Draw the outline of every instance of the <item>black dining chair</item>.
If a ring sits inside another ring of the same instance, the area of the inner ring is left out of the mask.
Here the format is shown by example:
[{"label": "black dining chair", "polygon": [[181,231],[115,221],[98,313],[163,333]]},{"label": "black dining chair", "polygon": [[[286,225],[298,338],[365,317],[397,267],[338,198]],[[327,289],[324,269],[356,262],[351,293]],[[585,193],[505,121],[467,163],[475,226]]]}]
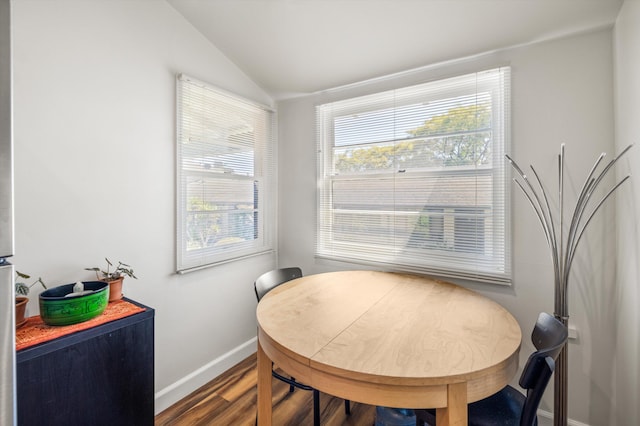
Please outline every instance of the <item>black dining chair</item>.
[{"label": "black dining chair", "polygon": [[[537,426],[537,410],[544,392],[555,369],[555,361],[567,341],[568,335],[567,327],[549,313],[541,312],[532,333],[531,339],[536,349],[529,357],[524,368],[519,381],[519,385],[526,390],[526,396],[512,386],[507,386],[495,394],[482,400],[469,404],[468,409],[468,426],[486,426],[490,425],[511,426]],[[435,410],[416,410],[417,419],[416,426],[435,425]]]},{"label": "black dining chair", "polygon": [[[254,283],[254,289],[258,302],[271,290],[284,283],[303,276],[300,267],[289,267],[272,270],[261,275]],[[313,392],[313,419],[315,426],[320,426],[320,410],[319,391],[308,385],[296,381],[294,377],[286,377],[278,373],[272,369],[272,375],[276,378],[288,384],[289,384],[289,391],[292,392],[297,388]],[[345,414],[350,415],[350,401],[345,399]]]}]

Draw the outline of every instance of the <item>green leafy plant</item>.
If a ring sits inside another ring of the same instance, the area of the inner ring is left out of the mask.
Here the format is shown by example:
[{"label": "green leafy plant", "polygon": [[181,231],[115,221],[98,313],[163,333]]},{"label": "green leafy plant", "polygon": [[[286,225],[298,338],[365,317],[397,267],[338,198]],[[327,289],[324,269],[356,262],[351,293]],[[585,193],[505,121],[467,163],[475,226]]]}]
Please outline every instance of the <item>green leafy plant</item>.
[{"label": "green leafy plant", "polygon": [[107,265],[106,269],[104,270],[98,267],[86,268],[84,269],[86,270],[95,272],[98,280],[107,281],[112,281],[117,279],[125,275],[135,279],[137,279],[131,266],[122,262],[118,261],[118,265],[116,266],[107,258],[105,258]]},{"label": "green leafy plant", "polygon": [[18,281],[19,279],[23,280],[27,280],[31,278],[29,275],[20,272],[16,270],[15,289],[16,296],[27,296],[30,291],[30,288],[34,286],[35,284],[40,283],[45,290],[47,289],[46,285],[40,277],[35,281],[29,285],[22,281]]}]

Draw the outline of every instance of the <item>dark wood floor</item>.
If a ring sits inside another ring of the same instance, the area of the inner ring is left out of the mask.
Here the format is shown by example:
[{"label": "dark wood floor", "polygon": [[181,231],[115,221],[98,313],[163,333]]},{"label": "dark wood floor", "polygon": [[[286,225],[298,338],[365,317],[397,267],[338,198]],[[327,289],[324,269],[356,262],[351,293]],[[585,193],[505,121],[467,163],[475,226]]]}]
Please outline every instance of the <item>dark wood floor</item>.
[{"label": "dark wood floor", "polygon": [[[253,355],[159,414],[155,418],[155,426],[173,426],[182,425],[195,426],[206,425],[235,426],[254,426],[257,400],[256,387],[257,372],[256,367],[256,356]],[[312,413],[313,409],[311,392],[300,390],[289,393],[289,386],[277,379],[273,379],[273,425],[278,426],[289,426],[312,425]],[[320,397],[321,409],[321,425],[326,426],[351,425],[356,426],[370,426],[374,425],[375,407],[351,402],[351,415],[347,416],[344,411],[344,401],[322,393]]]}]

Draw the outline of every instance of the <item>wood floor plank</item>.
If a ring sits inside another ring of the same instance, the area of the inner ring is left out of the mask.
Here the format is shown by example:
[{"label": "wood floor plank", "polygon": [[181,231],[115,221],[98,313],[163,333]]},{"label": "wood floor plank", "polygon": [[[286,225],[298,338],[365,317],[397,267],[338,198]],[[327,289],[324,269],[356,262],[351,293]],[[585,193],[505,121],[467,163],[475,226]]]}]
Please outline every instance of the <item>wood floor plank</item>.
[{"label": "wood floor plank", "polygon": [[[256,385],[257,381],[256,358],[254,354],[156,416],[154,426],[254,426],[257,404]],[[277,379],[272,379],[273,424],[277,426],[313,425],[313,400],[311,392],[297,389],[293,393],[289,392],[289,386]],[[351,415],[347,416],[344,411],[344,400],[320,393],[321,421],[322,426],[370,426],[374,424],[375,407],[351,402]]]}]

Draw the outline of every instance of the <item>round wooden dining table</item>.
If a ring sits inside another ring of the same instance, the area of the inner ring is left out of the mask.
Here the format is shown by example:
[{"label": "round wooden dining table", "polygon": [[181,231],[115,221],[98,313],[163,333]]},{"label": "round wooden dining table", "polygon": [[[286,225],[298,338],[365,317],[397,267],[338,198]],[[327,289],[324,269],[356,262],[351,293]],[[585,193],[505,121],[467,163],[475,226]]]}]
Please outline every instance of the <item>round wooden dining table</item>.
[{"label": "round wooden dining table", "polygon": [[305,276],[280,285],[263,297],[257,306],[258,340],[258,425],[270,425],[272,414],[271,362],[298,380],[330,395],[366,404],[402,408],[435,408],[437,425],[467,425],[467,404],[494,394],[508,384],[516,372],[522,335],[518,323],[504,307],[486,297],[457,285],[416,275],[371,271],[342,271]]}]

